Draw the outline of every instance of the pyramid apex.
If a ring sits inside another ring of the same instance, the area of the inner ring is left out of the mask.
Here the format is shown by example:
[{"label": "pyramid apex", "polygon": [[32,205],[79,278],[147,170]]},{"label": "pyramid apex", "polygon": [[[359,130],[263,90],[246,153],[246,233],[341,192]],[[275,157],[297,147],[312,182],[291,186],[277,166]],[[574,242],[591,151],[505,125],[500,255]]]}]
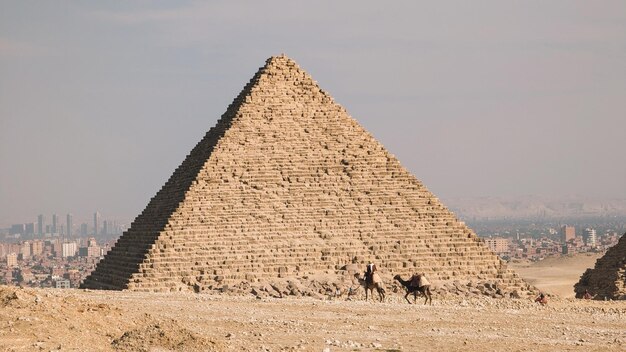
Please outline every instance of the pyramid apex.
[{"label": "pyramid apex", "polygon": [[296,62],[292,59],[283,53],[280,53],[282,54],[272,56],[267,59],[266,62],[266,66],[297,66]]}]

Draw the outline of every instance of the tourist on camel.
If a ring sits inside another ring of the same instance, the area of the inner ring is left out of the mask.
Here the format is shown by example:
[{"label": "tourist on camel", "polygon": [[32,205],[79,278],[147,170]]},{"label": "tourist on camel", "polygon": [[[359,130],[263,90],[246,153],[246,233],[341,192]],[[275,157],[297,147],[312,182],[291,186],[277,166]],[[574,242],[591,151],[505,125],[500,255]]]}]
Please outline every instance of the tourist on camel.
[{"label": "tourist on camel", "polygon": [[377,270],[376,265],[372,263],[370,263],[366,266],[365,279],[368,284],[372,284],[374,281],[374,275]]}]

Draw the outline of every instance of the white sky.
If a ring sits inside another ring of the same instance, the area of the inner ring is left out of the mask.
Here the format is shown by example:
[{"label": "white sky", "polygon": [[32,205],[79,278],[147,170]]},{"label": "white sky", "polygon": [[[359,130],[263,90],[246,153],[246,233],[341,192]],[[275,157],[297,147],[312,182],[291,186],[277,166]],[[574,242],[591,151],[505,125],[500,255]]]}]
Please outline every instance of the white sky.
[{"label": "white sky", "polygon": [[622,141],[626,133],[626,1],[391,1],[287,1],[213,2],[135,1],[49,2],[16,0],[0,2],[0,226],[35,220],[37,214],[74,213],[77,221],[87,221],[96,208],[109,218],[134,219],[269,55],[285,53],[295,60],[441,199],[456,197],[540,195],[626,198],[626,158]]}]

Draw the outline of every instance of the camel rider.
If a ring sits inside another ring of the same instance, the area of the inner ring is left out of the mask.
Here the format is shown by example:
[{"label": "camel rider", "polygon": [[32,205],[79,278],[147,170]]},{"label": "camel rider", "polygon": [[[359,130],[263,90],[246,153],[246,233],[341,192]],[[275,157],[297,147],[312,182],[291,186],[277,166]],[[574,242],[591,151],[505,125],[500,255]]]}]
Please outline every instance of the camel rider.
[{"label": "camel rider", "polygon": [[374,274],[377,270],[376,265],[372,263],[369,263],[368,265],[367,263],[365,275],[366,282],[371,284],[373,281],[373,276]]}]

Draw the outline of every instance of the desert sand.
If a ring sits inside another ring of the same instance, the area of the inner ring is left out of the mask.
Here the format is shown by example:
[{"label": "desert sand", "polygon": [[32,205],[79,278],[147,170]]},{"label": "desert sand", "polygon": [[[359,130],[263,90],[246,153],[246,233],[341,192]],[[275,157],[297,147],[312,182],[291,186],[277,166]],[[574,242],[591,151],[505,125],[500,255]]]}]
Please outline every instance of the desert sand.
[{"label": "desert sand", "polygon": [[[363,300],[362,295],[351,301],[345,297],[321,299],[307,298],[256,298],[252,295],[234,296],[222,294],[166,293],[147,293],[120,291],[31,289],[0,287],[0,349],[10,351],[112,351],[116,350],[147,351],[380,351],[626,351],[626,301],[589,301],[551,297],[547,306],[541,306],[528,299],[496,299],[484,297],[435,296],[433,305],[409,304],[389,284],[387,300],[383,303]],[[545,278],[556,292],[559,288],[553,285],[554,277],[550,272],[563,265],[569,269],[578,259],[564,259],[530,265],[519,272],[528,274],[538,270],[545,274],[533,276],[537,285],[543,287]],[[564,274],[559,284],[572,286],[579,274],[569,277]]]},{"label": "desert sand", "polygon": [[527,262],[512,262],[508,266],[513,269],[530,284],[547,293],[559,296],[563,298],[574,298],[574,285],[579,279],[586,269],[594,267],[596,260],[603,256],[599,253],[578,253],[580,254],[556,257],[550,257],[538,262],[533,263]]}]

